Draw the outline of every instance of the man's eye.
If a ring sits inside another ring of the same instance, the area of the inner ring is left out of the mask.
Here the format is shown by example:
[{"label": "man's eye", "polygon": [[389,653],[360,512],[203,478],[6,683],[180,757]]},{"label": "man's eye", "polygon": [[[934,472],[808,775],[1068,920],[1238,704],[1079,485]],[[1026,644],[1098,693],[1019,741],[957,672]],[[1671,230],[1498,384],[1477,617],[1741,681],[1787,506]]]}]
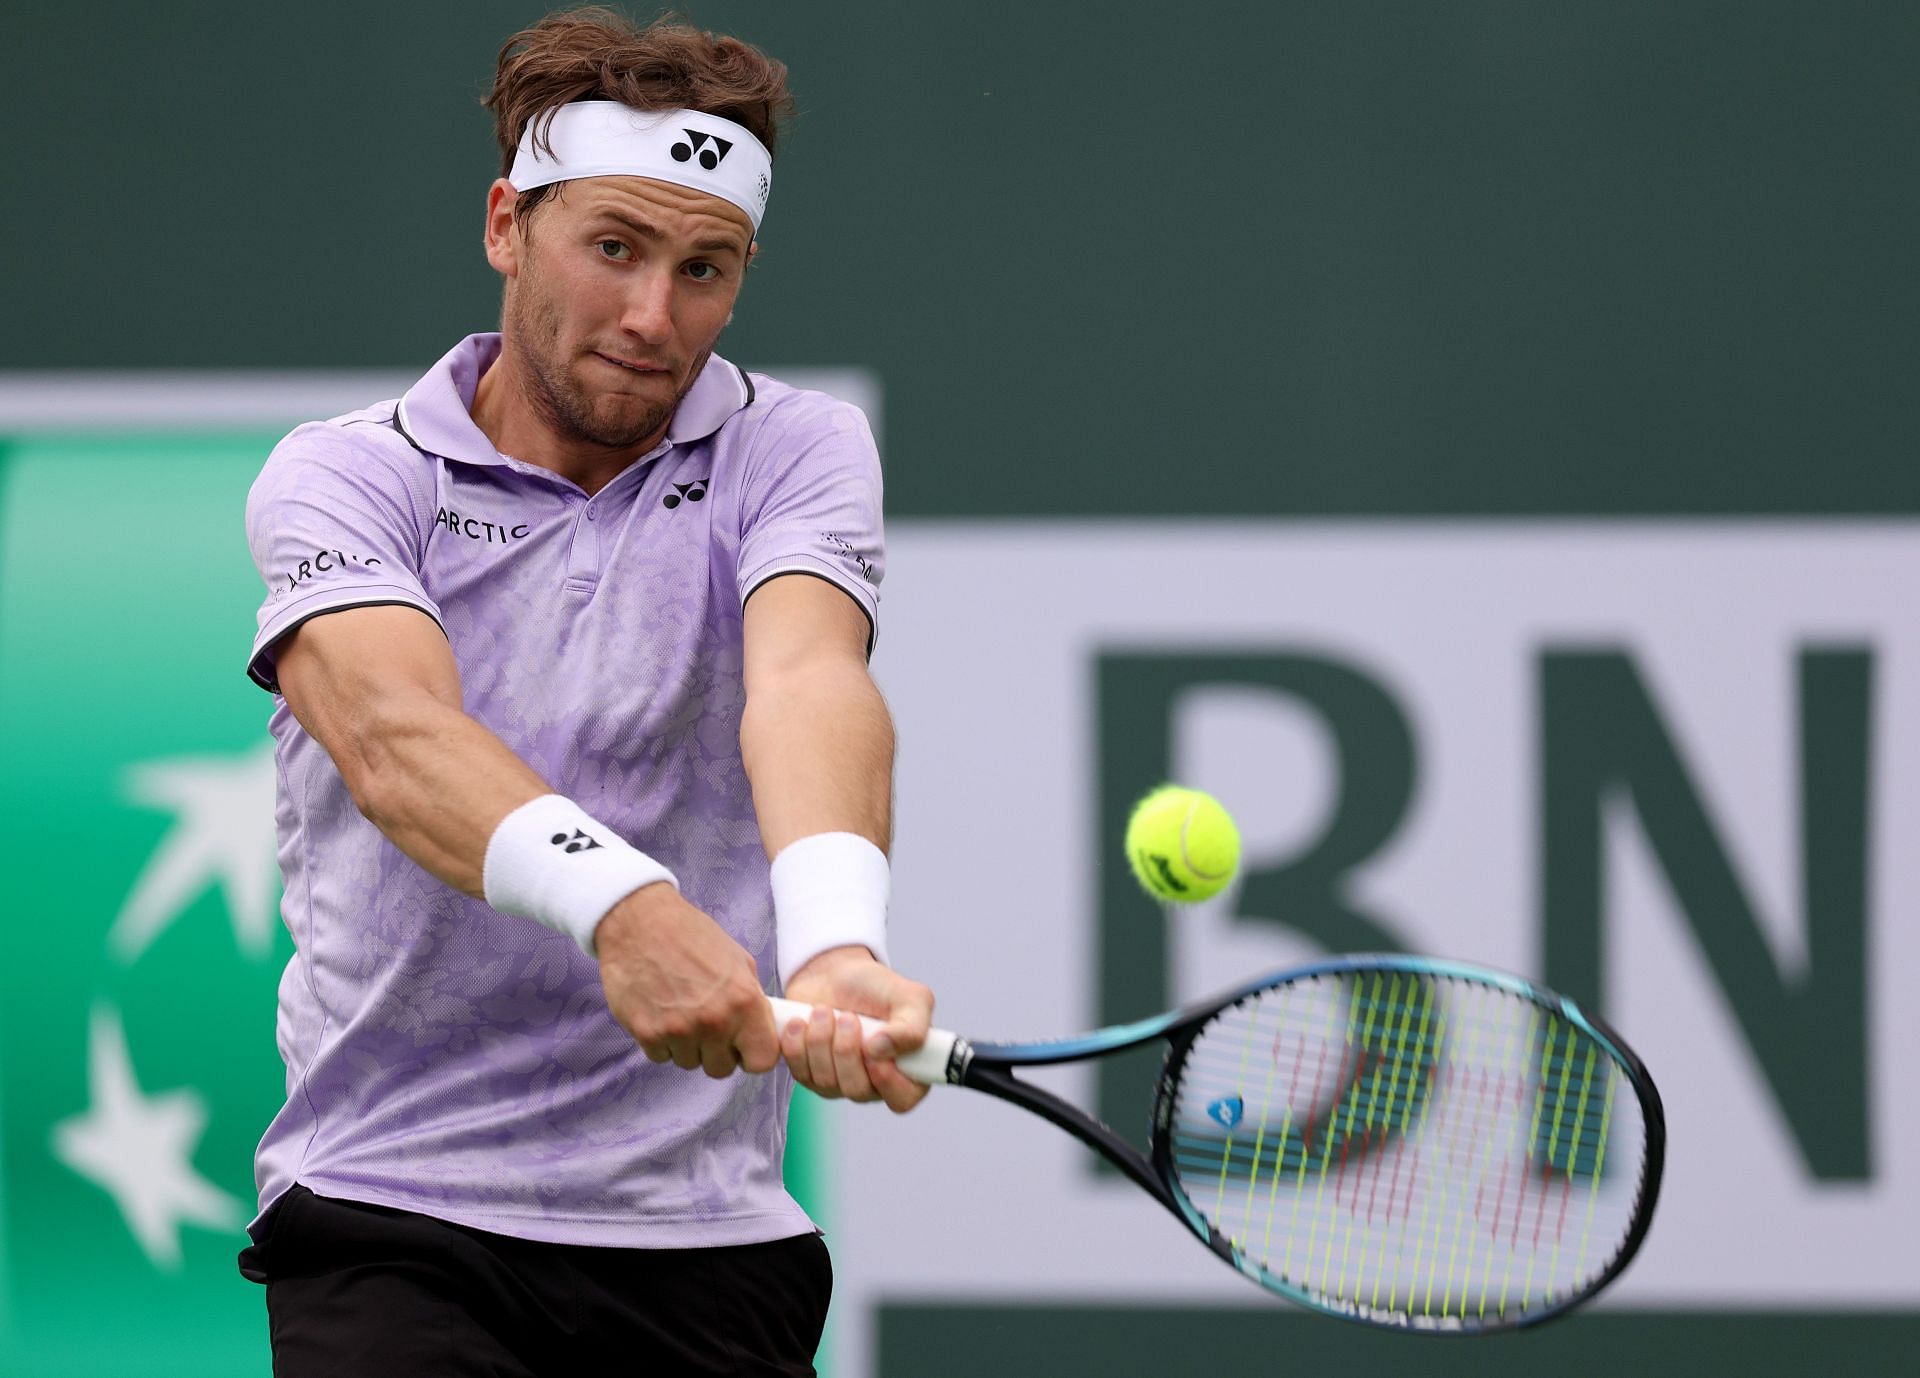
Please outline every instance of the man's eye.
[{"label": "man's eye", "polygon": [[613,240],[603,240],[598,242],[596,246],[601,252],[603,257],[613,260],[622,260],[628,256],[627,246],[619,241]]},{"label": "man's eye", "polygon": [[716,265],[706,262],[697,262],[688,265],[687,271],[696,281],[709,282],[717,280],[721,275],[721,271]]}]

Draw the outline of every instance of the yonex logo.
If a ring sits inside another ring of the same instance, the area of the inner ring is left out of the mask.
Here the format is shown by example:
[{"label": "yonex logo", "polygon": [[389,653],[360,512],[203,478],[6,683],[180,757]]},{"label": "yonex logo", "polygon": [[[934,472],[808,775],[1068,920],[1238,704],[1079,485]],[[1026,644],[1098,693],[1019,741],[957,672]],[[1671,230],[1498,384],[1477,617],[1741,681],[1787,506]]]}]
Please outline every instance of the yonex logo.
[{"label": "yonex logo", "polygon": [[1231,1132],[1244,1117],[1244,1103],[1240,1095],[1218,1098],[1207,1105],[1206,1112],[1209,1117]]},{"label": "yonex logo", "polygon": [[555,833],[550,840],[553,845],[562,847],[565,853],[572,854],[602,847],[599,842],[577,828],[570,837],[565,833]]},{"label": "yonex logo", "polygon": [[731,149],[733,143],[717,136],[690,129],[682,129],[688,139],[673,144],[669,150],[670,156],[677,162],[685,162],[696,158],[701,167],[710,171],[715,170]]},{"label": "yonex logo", "polygon": [[663,506],[670,510],[679,506],[683,499],[690,503],[698,503],[705,498],[708,480],[704,477],[687,483],[673,483],[674,492],[663,497]]}]

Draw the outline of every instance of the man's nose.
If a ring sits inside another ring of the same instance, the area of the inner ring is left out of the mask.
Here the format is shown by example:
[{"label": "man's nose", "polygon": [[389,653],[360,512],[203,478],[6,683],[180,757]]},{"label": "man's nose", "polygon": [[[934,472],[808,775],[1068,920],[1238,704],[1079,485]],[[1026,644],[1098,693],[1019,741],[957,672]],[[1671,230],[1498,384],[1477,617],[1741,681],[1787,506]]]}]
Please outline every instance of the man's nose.
[{"label": "man's nose", "polygon": [[673,281],[671,274],[663,270],[635,274],[629,286],[621,323],[626,331],[649,344],[665,344],[672,336]]}]

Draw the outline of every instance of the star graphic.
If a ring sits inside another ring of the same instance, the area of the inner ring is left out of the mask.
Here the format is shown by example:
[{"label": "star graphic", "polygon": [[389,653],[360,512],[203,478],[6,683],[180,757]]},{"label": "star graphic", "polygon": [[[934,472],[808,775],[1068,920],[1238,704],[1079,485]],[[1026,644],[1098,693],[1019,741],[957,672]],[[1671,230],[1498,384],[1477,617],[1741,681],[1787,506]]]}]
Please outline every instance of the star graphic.
[{"label": "star graphic", "polygon": [[198,1093],[186,1087],[146,1097],[137,1085],[120,1019],[110,1007],[96,1006],[90,1020],[88,1112],[57,1123],[51,1132],[53,1154],[66,1166],[109,1192],[135,1238],[154,1266],[176,1272],[181,1264],[179,1229],[183,1222],[230,1230],[245,1222],[241,1204],[199,1175],[190,1162],[206,1123],[206,1106]]},{"label": "star graphic", "polygon": [[132,964],[207,886],[217,883],[223,888],[236,942],[245,954],[259,959],[271,953],[277,863],[275,845],[275,766],[271,742],[237,756],[168,758],[130,765],[123,774],[123,796],[134,805],[173,811],[176,820],[134,883],[108,935],[109,948],[122,963]]}]

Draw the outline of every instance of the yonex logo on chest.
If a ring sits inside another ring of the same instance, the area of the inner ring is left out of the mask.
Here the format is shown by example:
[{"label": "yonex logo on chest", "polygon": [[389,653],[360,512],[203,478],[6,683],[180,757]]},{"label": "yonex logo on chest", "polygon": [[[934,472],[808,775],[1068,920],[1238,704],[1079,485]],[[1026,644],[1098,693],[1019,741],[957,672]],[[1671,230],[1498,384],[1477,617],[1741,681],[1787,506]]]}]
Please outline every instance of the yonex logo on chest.
[{"label": "yonex logo on chest", "polygon": [[687,483],[676,483],[672,485],[675,491],[663,497],[662,506],[670,510],[679,507],[682,502],[695,503],[702,501],[706,495],[708,479],[703,477]]},{"label": "yonex logo on chest", "polygon": [[706,133],[690,129],[682,129],[687,139],[674,143],[669,150],[670,155],[676,162],[684,162],[695,158],[702,168],[710,171],[716,169],[733,146],[731,141]]}]

